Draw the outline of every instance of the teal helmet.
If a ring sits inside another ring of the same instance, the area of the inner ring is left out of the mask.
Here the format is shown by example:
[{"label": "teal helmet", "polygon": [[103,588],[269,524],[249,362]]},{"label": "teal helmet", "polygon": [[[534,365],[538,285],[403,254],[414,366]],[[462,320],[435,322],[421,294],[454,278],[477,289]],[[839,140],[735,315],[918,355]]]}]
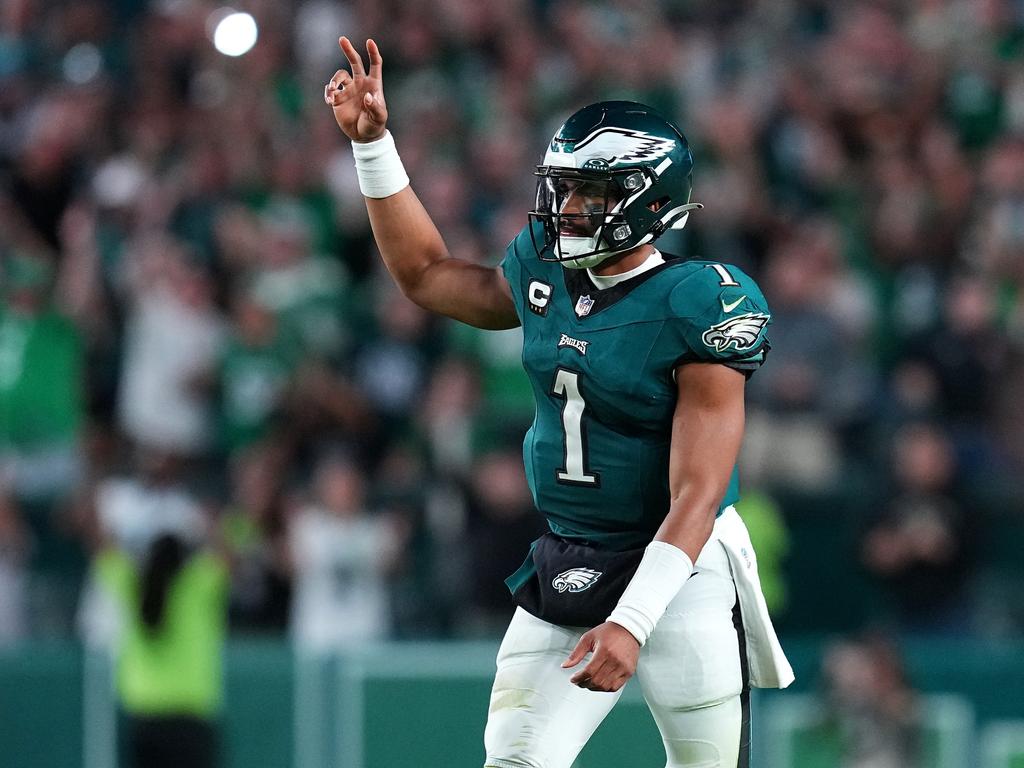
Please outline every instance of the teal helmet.
[{"label": "teal helmet", "polygon": [[681,229],[691,211],[703,206],[690,201],[693,159],[687,140],[678,128],[650,107],[630,101],[607,101],[589,105],[572,115],[555,134],[536,173],[538,179],[535,209],[529,213],[531,232],[539,259],[562,262],[568,268],[593,268],[610,257],[652,242],[668,229]]}]

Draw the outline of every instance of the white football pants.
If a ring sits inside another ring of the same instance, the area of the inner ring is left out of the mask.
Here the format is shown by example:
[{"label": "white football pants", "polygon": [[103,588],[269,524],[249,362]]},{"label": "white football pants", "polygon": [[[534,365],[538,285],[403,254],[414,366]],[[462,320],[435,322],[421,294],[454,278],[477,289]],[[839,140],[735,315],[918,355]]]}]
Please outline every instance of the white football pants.
[{"label": "white football pants", "polygon": [[[679,592],[641,650],[635,676],[662,736],[669,768],[744,768],[749,757],[749,713],[742,625],[738,620],[737,596],[727,555],[714,535],[695,562],[695,573]],[[574,669],[560,668],[586,629],[558,626],[539,619],[520,608],[515,612],[499,650],[485,733],[486,768],[568,768],[622,693],[591,692],[571,684],[568,679],[589,660],[589,656]]]}]

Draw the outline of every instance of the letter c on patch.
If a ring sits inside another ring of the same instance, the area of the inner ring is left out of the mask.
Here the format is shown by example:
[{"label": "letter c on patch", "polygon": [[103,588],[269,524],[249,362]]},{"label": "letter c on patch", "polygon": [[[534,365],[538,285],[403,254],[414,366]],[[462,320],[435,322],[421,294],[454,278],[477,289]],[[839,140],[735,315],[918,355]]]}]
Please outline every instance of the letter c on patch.
[{"label": "letter c on patch", "polygon": [[537,280],[531,280],[529,284],[527,294],[529,309],[536,314],[541,316],[545,316],[553,289],[551,285]]}]

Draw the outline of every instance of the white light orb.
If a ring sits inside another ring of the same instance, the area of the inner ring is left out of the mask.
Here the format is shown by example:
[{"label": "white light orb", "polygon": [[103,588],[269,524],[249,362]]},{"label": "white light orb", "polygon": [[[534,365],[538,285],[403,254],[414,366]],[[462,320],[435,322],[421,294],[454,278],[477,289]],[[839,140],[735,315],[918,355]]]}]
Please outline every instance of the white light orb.
[{"label": "white light orb", "polygon": [[62,62],[63,75],[67,81],[77,85],[85,85],[101,74],[103,67],[103,58],[99,49],[91,43],[84,42],[74,45],[65,55]]},{"label": "white light orb", "polygon": [[225,55],[235,57],[245,54],[254,46],[258,38],[258,29],[254,17],[248,13],[242,12],[229,12],[221,17],[215,27],[213,34],[213,43],[218,52]]}]

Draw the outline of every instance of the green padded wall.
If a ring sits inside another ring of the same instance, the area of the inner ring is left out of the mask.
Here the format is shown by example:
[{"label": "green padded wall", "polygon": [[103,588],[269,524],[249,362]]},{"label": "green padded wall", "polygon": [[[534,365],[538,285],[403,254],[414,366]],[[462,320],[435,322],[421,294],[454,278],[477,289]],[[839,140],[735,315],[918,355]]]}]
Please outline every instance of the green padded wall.
[{"label": "green padded wall", "polygon": [[[303,676],[286,642],[232,642],[226,660],[225,768],[392,768],[412,758],[417,768],[448,768],[452,765],[480,766],[483,753],[482,738],[496,643],[396,643],[320,663]],[[102,731],[113,721],[102,668],[96,685],[85,686],[83,653],[72,643],[31,646],[0,653],[0,765],[4,768],[77,768],[83,765],[83,748],[101,749],[110,735]],[[994,720],[1024,719],[1024,643],[987,643],[949,640],[906,643],[904,649],[911,678],[925,691],[956,693],[972,703],[981,727]],[[663,761],[660,740],[633,685],[580,757],[578,768],[659,767]],[[798,675],[795,691],[814,692],[821,653],[827,638],[802,637],[784,641]],[[761,746],[757,731],[776,701],[786,700],[787,693],[763,692],[755,703],[755,756]],[[84,718],[83,695],[92,690],[93,701],[108,702],[105,713],[95,704]],[[827,745],[820,745],[821,760],[828,762]],[[91,768],[110,764],[94,758]],[[87,723],[92,737],[84,738]],[[776,768],[763,762],[758,768]]]}]

